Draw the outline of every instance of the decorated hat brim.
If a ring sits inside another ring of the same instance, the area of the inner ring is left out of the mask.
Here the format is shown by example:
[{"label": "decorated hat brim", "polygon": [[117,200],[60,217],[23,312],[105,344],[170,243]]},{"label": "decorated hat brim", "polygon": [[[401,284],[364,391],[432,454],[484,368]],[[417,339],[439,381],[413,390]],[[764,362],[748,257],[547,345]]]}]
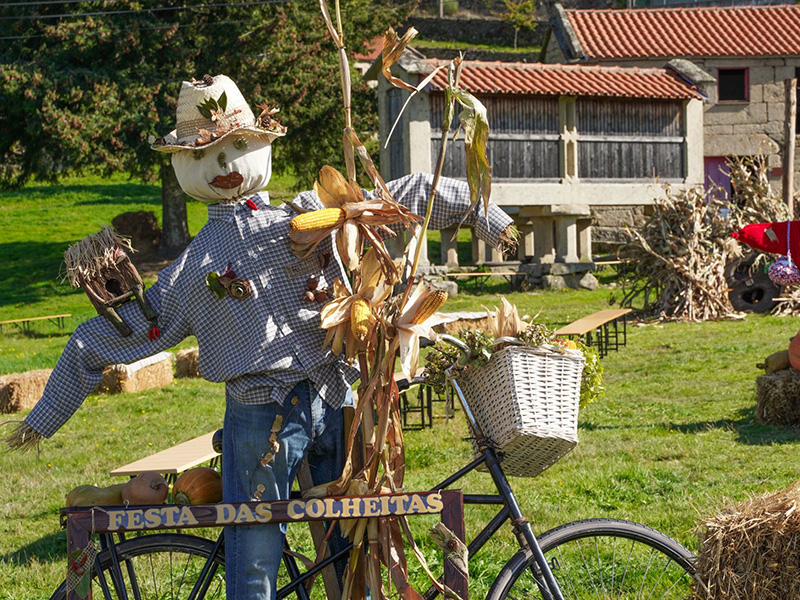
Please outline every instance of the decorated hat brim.
[{"label": "decorated hat brim", "polygon": [[205,144],[197,145],[193,142],[178,143],[177,134],[177,130],[173,130],[162,139],[163,143],[155,143],[151,144],[151,149],[161,152],[168,153],[174,153],[180,151],[205,149],[212,147],[232,134],[241,134],[243,133],[257,137],[264,138],[270,142],[279,137],[283,137],[286,133],[272,131],[253,126],[243,126],[231,130],[219,137]]}]

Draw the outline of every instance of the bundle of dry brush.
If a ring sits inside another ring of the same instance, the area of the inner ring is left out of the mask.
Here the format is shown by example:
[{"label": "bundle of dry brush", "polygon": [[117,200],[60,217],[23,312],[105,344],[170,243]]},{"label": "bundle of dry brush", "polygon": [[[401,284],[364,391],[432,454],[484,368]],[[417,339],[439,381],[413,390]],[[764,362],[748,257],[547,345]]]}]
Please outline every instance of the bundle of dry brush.
[{"label": "bundle of dry brush", "polygon": [[[625,291],[621,303],[625,306],[641,305],[642,314],[668,320],[685,320],[700,321],[739,317],[729,300],[725,271],[727,263],[749,251],[730,237],[731,232],[753,222],[787,220],[787,208],[768,183],[766,162],[757,158],[742,158],[729,161],[733,199],[728,200],[717,190],[706,191],[702,186],[679,191],[667,186],[665,196],[655,201],[652,212],[641,229],[627,229],[631,241],[619,250],[619,257],[631,267],[627,274]],[[763,262],[759,259],[753,268],[763,268]]]}]

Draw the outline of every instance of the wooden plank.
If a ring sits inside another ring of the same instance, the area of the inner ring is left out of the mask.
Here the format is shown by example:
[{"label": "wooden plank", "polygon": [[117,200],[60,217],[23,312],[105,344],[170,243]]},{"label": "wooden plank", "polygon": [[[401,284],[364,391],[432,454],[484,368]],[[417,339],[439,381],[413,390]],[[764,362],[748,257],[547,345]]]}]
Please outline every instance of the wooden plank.
[{"label": "wooden plank", "polygon": [[602,310],[577,320],[555,331],[556,335],[583,335],[601,326],[606,323],[611,322],[631,312],[632,309],[627,308],[625,309],[610,309]]},{"label": "wooden plank", "polygon": [[[341,596],[341,591],[338,578],[333,565],[330,565],[322,570],[322,575],[326,596],[328,600],[340,600]],[[312,478],[308,462],[307,457],[302,460],[301,465],[298,471],[297,480],[302,493],[314,487],[314,483]],[[326,534],[326,523],[316,521],[309,523],[310,530],[314,544],[315,549],[319,552]],[[328,558],[331,554],[330,547],[326,545],[326,548],[323,559]]]},{"label": "wooden plank", "polygon": [[[464,544],[466,539],[463,504],[463,496],[461,490],[442,490],[442,498],[444,506],[441,516],[442,523]],[[444,562],[444,582],[447,587],[454,592],[463,600],[468,600],[468,576],[456,567],[452,559],[446,558]]]},{"label": "wooden plank", "polygon": [[43,320],[63,318],[68,318],[72,316],[71,314],[61,314],[59,315],[53,315],[27,318],[10,320],[0,321],[0,325],[20,323],[27,322]]},{"label": "wooden plank", "polygon": [[178,474],[188,469],[216,458],[220,455],[212,448],[213,431],[152,455],[115,469],[109,473],[113,476],[134,476],[147,471],[151,471],[166,474]]},{"label": "wooden plank", "polygon": [[59,510],[73,526],[97,533],[139,531],[154,531],[166,529],[245,525],[269,523],[287,523],[317,521],[330,521],[344,517],[353,518],[366,518],[441,513],[449,490],[441,491],[413,492],[364,496],[326,497],[321,499],[233,502],[212,504],[182,505],[147,505],[131,507],[118,506],[94,507],[67,507]]}]

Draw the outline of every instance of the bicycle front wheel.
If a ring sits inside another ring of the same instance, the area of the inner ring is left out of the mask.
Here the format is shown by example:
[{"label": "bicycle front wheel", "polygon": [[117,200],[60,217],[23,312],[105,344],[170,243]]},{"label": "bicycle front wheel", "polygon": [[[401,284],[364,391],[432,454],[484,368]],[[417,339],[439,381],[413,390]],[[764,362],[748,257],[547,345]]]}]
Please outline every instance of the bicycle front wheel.
[{"label": "bicycle front wheel", "polygon": [[[112,575],[112,558],[108,549],[98,554],[92,580],[94,597],[114,599],[123,598],[147,600],[182,600],[189,596],[215,546],[214,541],[192,535],[167,533],[147,535],[129,539],[115,545],[122,575],[122,581]],[[216,600],[225,598],[224,558],[221,554],[214,557],[207,593],[196,597]],[[64,600],[66,596],[66,582],[62,584],[52,595],[50,600]],[[101,579],[105,580],[108,593],[104,593]]]},{"label": "bicycle front wheel", "polygon": [[[693,554],[675,540],[647,526],[627,521],[608,519],[590,519],[566,524],[546,532],[537,539],[566,600],[583,600],[684,599],[689,597],[695,571]],[[515,599],[541,599],[542,595],[536,582],[538,569],[530,551],[520,551],[505,565],[492,585],[486,600]]]}]

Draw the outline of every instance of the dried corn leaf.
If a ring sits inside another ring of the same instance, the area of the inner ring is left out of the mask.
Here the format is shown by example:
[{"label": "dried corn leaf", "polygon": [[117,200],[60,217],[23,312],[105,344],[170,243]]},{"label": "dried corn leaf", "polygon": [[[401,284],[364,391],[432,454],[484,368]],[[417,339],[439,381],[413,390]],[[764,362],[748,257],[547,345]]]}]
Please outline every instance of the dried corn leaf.
[{"label": "dried corn leaf", "polygon": [[465,142],[467,180],[470,188],[471,204],[472,209],[482,198],[484,205],[484,210],[487,217],[491,187],[491,168],[487,156],[487,147],[489,132],[488,118],[485,106],[469,92],[455,88],[452,92],[463,108],[459,116],[461,126],[464,130]]},{"label": "dried corn leaf", "polygon": [[384,34],[381,56],[382,60],[381,70],[383,74],[390,83],[396,87],[415,92],[416,88],[391,74],[391,68],[400,58],[408,45],[416,36],[418,32],[415,28],[411,27],[404,33],[402,37],[399,37],[393,28],[389,27]]}]

